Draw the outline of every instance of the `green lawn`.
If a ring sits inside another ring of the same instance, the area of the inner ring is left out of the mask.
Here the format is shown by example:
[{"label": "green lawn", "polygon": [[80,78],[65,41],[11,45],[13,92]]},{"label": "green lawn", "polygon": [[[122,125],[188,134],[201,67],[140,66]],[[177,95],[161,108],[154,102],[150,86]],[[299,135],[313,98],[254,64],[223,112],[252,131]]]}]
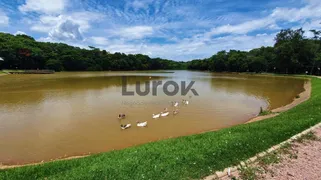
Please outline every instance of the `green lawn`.
[{"label": "green lawn", "polygon": [[6,71],[4,70],[0,70],[0,74],[6,74]]},{"label": "green lawn", "polygon": [[312,78],[312,95],[310,99],[302,104],[276,117],[258,122],[236,126],[213,132],[159,141],[121,150],[98,154],[84,158],[65,161],[59,161],[47,163],[41,165],[10,169],[0,171],[0,179],[65,179],[153,179],[197,179],[211,174],[217,170],[221,170],[232,165],[237,165],[240,161],[245,160],[253,156],[257,153],[263,151],[320,122],[321,120],[321,79]]}]

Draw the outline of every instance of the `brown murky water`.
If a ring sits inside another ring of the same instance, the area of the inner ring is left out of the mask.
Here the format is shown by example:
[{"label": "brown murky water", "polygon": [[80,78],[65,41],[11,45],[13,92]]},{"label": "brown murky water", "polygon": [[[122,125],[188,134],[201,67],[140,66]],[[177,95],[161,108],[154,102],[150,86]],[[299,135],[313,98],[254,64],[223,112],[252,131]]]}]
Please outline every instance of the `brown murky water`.
[{"label": "brown murky water", "polygon": [[[258,114],[260,107],[268,107],[272,109],[290,103],[297,94],[303,91],[303,80],[280,77],[267,77],[246,75],[216,74],[204,72],[178,71],[172,71],[175,73],[165,73],[157,72],[89,72],[57,73],[53,75],[8,75],[0,78],[0,163],[7,164],[18,164],[43,161],[68,156],[102,152],[114,149],[119,149],[134,145],[167,138],[197,133],[226,127],[246,122],[249,119]],[[121,96],[122,75],[128,76],[128,89],[133,90],[136,81],[144,81],[161,80],[165,82],[171,80],[176,82],[187,81],[185,82],[196,81],[193,87],[200,95],[195,97],[190,91],[185,98],[179,94],[175,96],[166,96],[160,86],[157,90],[158,96],[149,95],[145,96]],[[161,112],[166,106],[172,112],[171,100],[181,102],[182,98],[190,100],[189,106],[179,106],[179,114],[157,119],[152,119],[152,114]],[[140,128],[135,126],[136,121],[148,121],[148,127]],[[129,123],[133,125],[129,130],[120,130],[120,123]],[[117,118],[118,113],[126,113],[127,118],[120,122]]]}]

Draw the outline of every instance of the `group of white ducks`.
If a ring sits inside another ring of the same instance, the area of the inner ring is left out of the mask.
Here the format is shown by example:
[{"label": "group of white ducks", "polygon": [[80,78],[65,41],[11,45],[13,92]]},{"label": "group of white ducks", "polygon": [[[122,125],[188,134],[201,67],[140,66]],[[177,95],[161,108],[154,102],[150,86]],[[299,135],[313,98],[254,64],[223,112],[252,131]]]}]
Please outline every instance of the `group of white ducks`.
[{"label": "group of white ducks", "polygon": [[[157,118],[169,116],[170,113],[166,107],[163,111],[157,114],[152,114],[152,118],[155,119],[159,119]],[[173,107],[177,109],[173,110],[173,115],[177,115],[179,112],[177,108],[178,108],[179,104],[179,102],[175,101],[176,102],[171,102]],[[142,122],[137,121],[136,123],[137,127],[146,127],[148,123],[146,122],[148,121]],[[127,129],[131,127],[131,124],[121,124],[120,126],[123,130]],[[125,119],[126,115],[122,113],[118,115],[118,119],[121,120],[121,119]],[[183,105],[188,105],[189,103],[189,101],[183,99],[182,102]]]}]

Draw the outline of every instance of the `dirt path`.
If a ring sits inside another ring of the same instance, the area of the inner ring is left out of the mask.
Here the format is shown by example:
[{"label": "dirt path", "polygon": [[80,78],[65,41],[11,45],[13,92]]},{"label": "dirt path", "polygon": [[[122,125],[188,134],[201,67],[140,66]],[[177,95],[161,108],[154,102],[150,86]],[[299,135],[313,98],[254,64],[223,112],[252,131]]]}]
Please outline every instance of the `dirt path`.
[{"label": "dirt path", "polygon": [[269,155],[264,158],[253,164],[248,165],[244,168],[234,172],[229,176],[225,176],[219,179],[221,180],[242,179],[251,179],[284,180],[317,180],[321,179],[321,137],[321,128],[319,128],[314,131],[314,135],[305,137],[300,141],[293,143],[288,147],[282,151],[278,151]]},{"label": "dirt path", "polygon": [[[302,143],[296,143],[293,151],[297,151],[296,158],[291,158],[285,157],[285,159],[279,164],[272,165],[268,167],[272,173],[265,174],[264,179],[279,180],[314,180],[321,179],[321,142],[320,140],[314,141]],[[319,128],[315,131],[315,135],[321,139],[321,128]]]}]

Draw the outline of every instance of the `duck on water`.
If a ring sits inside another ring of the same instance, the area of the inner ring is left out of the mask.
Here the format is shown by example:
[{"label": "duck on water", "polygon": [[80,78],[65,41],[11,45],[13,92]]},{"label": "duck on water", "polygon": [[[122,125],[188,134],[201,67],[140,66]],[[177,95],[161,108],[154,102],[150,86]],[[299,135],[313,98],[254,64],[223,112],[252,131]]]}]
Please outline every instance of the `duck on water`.
[{"label": "duck on water", "polygon": [[118,119],[123,119],[127,116],[123,113],[122,113],[118,115]]},{"label": "duck on water", "polygon": [[[168,108],[164,108],[164,111],[157,114],[152,114],[152,118],[155,119],[162,117],[165,117],[169,115],[171,113],[168,110]],[[146,122],[148,121],[142,122],[137,121],[136,123],[137,127],[146,127],[148,123]],[[122,130],[127,129],[131,127],[131,124],[121,124],[120,126]],[[120,120],[125,118],[127,116],[123,113],[121,113],[118,115],[118,119],[120,119]],[[183,105],[188,105],[189,103],[189,101],[183,99],[182,102]],[[179,103],[176,101],[174,102],[172,102],[172,104],[174,107],[178,107]],[[180,112],[178,111],[180,110],[176,109],[174,110],[173,111],[173,115],[176,115]]]}]

